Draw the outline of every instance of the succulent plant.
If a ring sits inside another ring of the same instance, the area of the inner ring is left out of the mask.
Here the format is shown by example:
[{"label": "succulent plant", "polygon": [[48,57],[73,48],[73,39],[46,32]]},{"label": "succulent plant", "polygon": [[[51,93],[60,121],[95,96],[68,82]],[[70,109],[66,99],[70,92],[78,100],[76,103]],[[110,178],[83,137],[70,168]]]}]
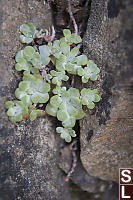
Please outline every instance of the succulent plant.
[{"label": "succulent plant", "polygon": [[36,28],[33,23],[28,23],[30,24],[22,24],[20,27],[20,31],[22,34],[21,36],[20,34],[20,39],[21,43],[25,43],[28,44],[32,42],[36,36],[36,35],[38,32],[36,29]]},{"label": "succulent plant", "polygon": [[7,114],[9,117],[10,121],[14,122],[18,122],[22,121],[23,117],[23,115],[27,114],[28,112],[28,106],[26,105],[21,101],[17,101],[13,100],[15,101],[7,101],[5,104],[5,108],[8,109]]},{"label": "succulent plant", "polygon": [[87,88],[83,88],[81,91],[81,98],[82,104],[87,106],[89,109],[93,109],[95,106],[94,102],[99,102],[100,100],[100,96],[98,95],[98,91],[95,89],[92,90],[88,88],[87,90]]},{"label": "succulent plant", "polygon": [[[62,124],[62,127],[57,127],[56,130],[60,135],[67,142],[71,142],[72,137],[76,137],[76,133],[74,129],[76,121],[83,118],[85,114],[83,109],[83,105],[87,105],[88,109],[92,109],[95,107],[95,103],[100,101],[100,97],[96,89],[84,88],[80,91],[71,85],[71,80],[73,75],[76,75],[82,77],[82,82],[87,83],[89,79],[93,81],[97,80],[100,70],[97,66],[92,60],[88,60],[87,56],[85,54],[81,54],[80,50],[77,44],[81,43],[82,41],[81,37],[72,32],[68,29],[64,29],[63,32],[64,37],[59,40],[55,40],[54,42],[50,42],[46,45],[42,45],[38,46],[37,50],[31,45],[34,43],[34,39],[38,37],[39,32],[32,23],[29,24],[24,24],[20,26],[20,30],[22,34],[20,37],[20,42],[28,44],[33,43],[30,45],[26,46],[16,54],[15,61],[16,59],[15,69],[18,71],[22,71],[23,75],[22,81],[19,83],[18,87],[15,91],[15,95],[18,100],[8,101],[4,104],[7,110],[7,114],[12,122],[18,122],[26,118],[28,118],[32,121],[36,119],[39,116],[44,116],[46,113],[57,118]],[[45,111],[37,105],[46,104],[47,103]],[[52,87],[52,90],[49,97],[49,92]]]},{"label": "succulent plant", "polygon": [[15,94],[16,98],[17,98],[22,101],[27,105],[32,105],[34,103],[45,103],[49,100],[49,96],[48,92],[50,91],[50,87],[49,83],[44,82],[43,79],[40,74],[33,75],[28,72],[24,72],[23,81],[22,80],[19,84],[19,87],[16,89]]},{"label": "succulent plant", "polygon": [[72,138],[72,137],[76,137],[76,135],[75,131],[71,128],[66,128],[68,129],[61,127],[57,127],[56,130],[57,133],[60,133],[60,136],[63,140],[64,138],[66,142],[71,142]]},{"label": "succulent plant", "polygon": [[78,68],[77,73],[79,76],[82,76],[82,81],[83,83],[87,83],[89,78],[90,80],[95,81],[96,81],[98,77],[98,75],[100,71],[100,70],[95,63],[91,60],[90,59],[87,63],[87,67],[83,68],[82,67]]}]

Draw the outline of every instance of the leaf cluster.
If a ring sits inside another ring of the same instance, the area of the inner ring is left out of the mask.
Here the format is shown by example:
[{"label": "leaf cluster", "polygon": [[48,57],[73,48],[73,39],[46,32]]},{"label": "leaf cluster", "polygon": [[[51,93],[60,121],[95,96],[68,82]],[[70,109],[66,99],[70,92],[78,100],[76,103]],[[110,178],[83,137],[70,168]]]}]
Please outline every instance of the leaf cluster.
[{"label": "leaf cluster", "polygon": [[45,113],[43,110],[37,109],[33,106],[29,106],[29,108],[23,101],[19,101],[13,100],[15,101],[7,101],[5,104],[5,108],[8,109],[7,114],[8,115],[11,122],[18,122],[22,121],[22,119],[30,118],[31,121],[35,120],[38,116],[42,116],[46,114]]},{"label": "leaf cluster", "polygon": [[50,91],[50,87],[49,83],[44,82],[41,76],[42,75],[37,74],[33,75],[28,72],[24,72],[23,81],[22,80],[19,84],[19,87],[16,89],[15,94],[16,98],[22,101],[27,105],[29,106],[30,105],[38,103],[45,103],[49,100],[49,96],[48,92]]},{"label": "leaf cluster", "polygon": [[25,50],[21,50],[16,54],[15,61],[16,59],[15,69],[18,71],[28,71],[32,73],[39,73],[39,69],[42,65],[42,62],[40,54],[37,52],[35,50],[32,46],[27,46],[23,49]]},{"label": "leaf cluster", "polygon": [[[100,97],[96,89],[84,88],[80,91],[78,89],[71,87],[69,78],[73,75],[77,75],[81,77],[83,83],[87,83],[89,79],[93,81],[97,80],[100,70],[97,66],[92,60],[88,60],[87,55],[81,54],[78,45],[82,41],[81,37],[67,29],[64,29],[63,32],[64,37],[59,40],[55,40],[54,42],[50,42],[46,45],[39,46],[37,51],[31,46],[27,46],[22,50],[17,53],[15,58],[16,62],[15,67],[17,71],[23,71],[23,77],[16,90],[15,95],[18,100],[11,101],[7,101],[5,105],[7,110],[7,114],[12,122],[18,122],[25,118],[30,118],[31,121],[35,120],[38,116],[43,116],[45,113],[43,110],[36,108],[36,105],[48,103],[46,106],[46,113],[50,115],[56,117],[61,122],[63,127],[57,127],[56,130],[60,135],[67,142],[71,142],[72,137],[76,137],[76,133],[73,129],[75,125],[76,121],[83,118],[85,114],[83,110],[83,105],[86,105],[89,109],[93,109],[95,107],[95,103],[100,101]],[[37,36],[38,31],[37,31],[35,26],[31,23],[29,24],[24,24],[20,26],[20,30],[22,34],[20,37],[20,42],[30,44]],[[56,87],[52,90],[53,96],[49,99],[49,94],[52,83]],[[54,64],[54,68],[50,69]],[[65,83],[69,80],[68,84]],[[45,70],[48,68],[50,70]]]},{"label": "leaf cluster", "polygon": [[36,28],[33,23],[28,23],[30,24],[22,24],[20,27],[20,31],[22,34],[20,36],[20,42],[28,44],[32,42],[36,37],[36,35],[38,32],[36,29]]},{"label": "leaf cluster", "polygon": [[83,110],[82,105],[86,105],[89,109],[93,109],[95,106],[94,102],[98,102],[100,99],[100,98],[96,89],[90,90],[92,89],[87,89],[85,88],[81,90],[81,93],[78,89],[74,88],[70,88],[67,90],[66,91],[66,87],[56,87],[53,91],[54,95],[55,94],[50,100],[46,107],[46,112],[50,115],[56,117],[57,117],[58,120],[62,122],[62,126],[65,128],[58,129],[57,127],[56,131],[59,133],[61,133],[61,137],[65,139],[68,143],[69,142],[71,141],[71,137],[75,137],[74,131],[72,128],[75,126],[76,120],[82,119],[83,118],[85,114]]}]

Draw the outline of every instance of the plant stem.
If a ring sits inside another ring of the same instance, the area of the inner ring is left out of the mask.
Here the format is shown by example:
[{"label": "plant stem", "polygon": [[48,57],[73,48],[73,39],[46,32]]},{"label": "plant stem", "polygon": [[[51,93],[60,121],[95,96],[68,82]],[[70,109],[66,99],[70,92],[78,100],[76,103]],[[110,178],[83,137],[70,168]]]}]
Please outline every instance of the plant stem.
[{"label": "plant stem", "polygon": [[75,19],[73,15],[70,1],[71,0],[67,0],[68,4],[68,10],[71,20],[72,20],[75,31],[75,32],[78,36],[78,27]]}]

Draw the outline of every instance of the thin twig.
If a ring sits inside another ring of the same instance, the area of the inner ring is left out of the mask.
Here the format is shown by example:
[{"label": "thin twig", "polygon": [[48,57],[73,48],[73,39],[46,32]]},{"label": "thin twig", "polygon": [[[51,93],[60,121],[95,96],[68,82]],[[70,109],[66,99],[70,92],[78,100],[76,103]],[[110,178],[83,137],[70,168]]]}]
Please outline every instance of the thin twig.
[{"label": "thin twig", "polygon": [[55,30],[53,24],[52,26],[52,35],[51,36],[49,35],[44,36],[45,41],[48,42],[52,42],[54,40],[55,36]]},{"label": "thin twig", "polygon": [[55,30],[53,24],[52,26],[52,30],[51,41],[53,41],[55,37]]},{"label": "thin twig", "polygon": [[46,28],[45,31],[46,32],[42,33],[40,31],[40,34],[38,34],[37,38],[40,39],[42,38],[43,39],[47,42],[50,42],[54,40],[55,36],[55,30],[53,24],[51,28],[52,28],[52,35],[50,35],[50,29],[49,32]]},{"label": "thin twig", "polygon": [[87,7],[89,3],[89,0],[86,0],[85,7]]},{"label": "thin twig", "polygon": [[68,4],[68,10],[71,20],[72,20],[75,31],[75,32],[78,36],[78,27],[75,19],[73,15],[70,1],[71,0],[67,0]]},{"label": "thin twig", "polygon": [[77,147],[77,140],[75,140],[71,143],[70,148],[72,155],[72,166],[65,179],[66,182],[68,182],[71,177],[71,175],[72,175],[74,171],[76,166],[77,166],[77,153],[76,155]]},{"label": "thin twig", "polygon": [[72,75],[71,80],[71,87],[74,87],[74,83],[75,79],[74,80],[74,75]]}]

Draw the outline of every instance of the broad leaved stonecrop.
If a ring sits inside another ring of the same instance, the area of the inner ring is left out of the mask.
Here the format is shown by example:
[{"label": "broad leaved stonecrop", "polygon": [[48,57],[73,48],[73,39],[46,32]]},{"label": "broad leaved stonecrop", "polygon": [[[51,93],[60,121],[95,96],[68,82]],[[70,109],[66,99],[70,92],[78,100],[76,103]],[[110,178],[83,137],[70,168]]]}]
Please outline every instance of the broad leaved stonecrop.
[{"label": "broad leaved stonecrop", "polygon": [[[79,49],[78,44],[82,42],[81,36],[79,36],[67,29],[64,29],[63,32],[64,37],[59,40],[55,40],[54,42],[50,42],[46,45],[38,45],[36,50],[32,45],[40,33],[32,23],[28,24],[24,24],[20,26],[20,32],[22,33],[20,36],[20,43],[30,44],[24,47],[24,49],[19,51],[16,55],[15,61],[16,59],[15,69],[18,71],[22,71],[23,75],[22,81],[19,83],[18,87],[15,92],[17,100],[11,101],[7,101],[5,104],[10,121],[14,122],[18,122],[26,118],[28,118],[32,121],[36,119],[38,116],[42,116],[46,113],[52,116],[57,117],[58,120],[62,122],[62,127],[57,127],[56,129],[57,133],[60,133],[61,138],[65,139],[66,142],[71,142],[72,137],[76,137],[76,134],[74,128],[76,121],[83,118],[85,114],[82,107],[85,105],[90,109],[93,109],[95,106],[95,102],[100,102],[100,97],[96,89],[84,88],[80,91],[71,85],[71,81],[73,76],[80,76],[83,83],[87,83],[89,81],[87,80],[96,81],[100,71],[96,64],[92,60],[88,60],[87,56],[80,53]],[[45,104],[47,103],[45,111],[38,107],[39,104]]]}]

